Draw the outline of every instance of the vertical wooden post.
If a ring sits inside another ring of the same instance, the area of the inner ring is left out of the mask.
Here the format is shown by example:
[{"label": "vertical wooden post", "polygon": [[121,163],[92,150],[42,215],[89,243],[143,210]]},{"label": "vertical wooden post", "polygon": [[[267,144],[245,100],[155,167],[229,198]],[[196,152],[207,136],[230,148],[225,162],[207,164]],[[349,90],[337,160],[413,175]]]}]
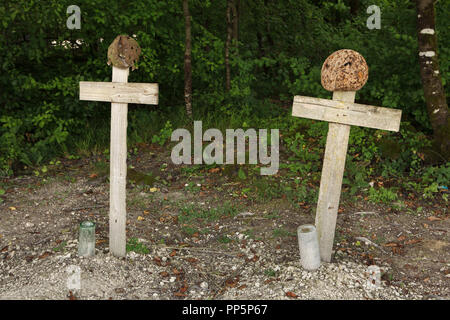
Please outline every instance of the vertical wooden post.
[{"label": "vertical wooden post", "polygon": [[315,223],[318,236],[321,260],[327,262],[331,261],[333,243],[343,177],[351,125],[355,125],[384,130],[399,131],[401,116],[401,110],[358,104],[354,103],[356,91],[362,88],[368,79],[368,66],[363,57],[355,51],[348,49],[342,49],[331,54],[324,62],[321,73],[321,84],[327,90],[333,92],[333,101],[309,97],[295,96],[292,115],[294,116],[329,122],[329,127],[326,145],[317,206]]},{"label": "vertical wooden post", "polygon": [[[126,162],[127,154],[127,117],[128,103],[111,103],[111,134],[110,157],[110,205],[109,244],[110,252],[115,256],[122,257],[126,255],[126,182],[127,166]],[[112,82],[128,83],[129,68],[124,69],[113,66],[112,75]]]},{"label": "vertical wooden post", "polygon": [[[330,262],[331,258],[335,229],[340,197],[348,144],[350,129],[350,125],[335,123],[330,122],[326,144],[325,151],[316,215],[315,225],[316,225],[319,242],[320,255],[323,262]],[[335,91],[333,94],[333,100],[348,102],[354,102],[356,91]]]}]

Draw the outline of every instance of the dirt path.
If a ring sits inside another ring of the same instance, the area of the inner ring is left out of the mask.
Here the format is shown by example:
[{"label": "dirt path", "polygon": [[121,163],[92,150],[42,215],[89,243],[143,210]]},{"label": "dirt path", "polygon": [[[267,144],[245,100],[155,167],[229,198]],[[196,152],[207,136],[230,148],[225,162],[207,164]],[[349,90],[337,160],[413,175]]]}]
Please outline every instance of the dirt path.
[{"label": "dirt path", "polygon": [[[108,254],[108,182],[99,159],[67,160],[39,176],[27,176],[3,181],[7,191],[0,206],[0,299],[318,299],[450,299],[450,249],[448,212],[444,205],[405,200],[406,207],[398,210],[361,201],[357,203],[343,203],[338,218],[333,263],[323,264],[317,272],[306,272],[300,267],[296,228],[301,224],[313,222],[312,205],[308,203],[295,207],[281,195],[263,200],[250,196],[243,183],[219,168],[196,171],[190,168],[173,167],[167,154],[145,150],[145,154],[135,154],[130,162],[139,172],[152,172],[156,182],[150,188],[130,181],[127,198],[129,251],[126,259],[117,259]],[[96,221],[97,252],[94,258],[77,257],[78,224],[85,220]],[[373,264],[381,267],[383,284],[379,289],[368,286],[367,266]],[[74,267],[81,273],[81,290],[70,289],[67,282]]]}]

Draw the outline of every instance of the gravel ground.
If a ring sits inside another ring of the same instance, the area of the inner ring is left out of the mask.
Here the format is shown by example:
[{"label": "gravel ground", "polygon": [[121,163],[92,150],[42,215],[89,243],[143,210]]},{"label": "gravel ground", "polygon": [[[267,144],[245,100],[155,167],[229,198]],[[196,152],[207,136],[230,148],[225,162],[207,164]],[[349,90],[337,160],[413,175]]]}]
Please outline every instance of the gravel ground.
[{"label": "gravel ground", "polygon": [[[9,251],[14,252],[8,260],[0,259],[1,278],[0,283],[0,299],[191,299],[266,299],[270,300],[289,299],[415,299],[431,298],[420,295],[420,285],[412,283],[403,288],[387,285],[385,281],[377,288],[370,286],[368,280],[367,266],[353,261],[343,253],[337,256],[334,263],[324,263],[318,270],[311,272],[304,270],[296,259],[280,264],[275,262],[276,257],[264,255],[265,247],[263,242],[246,239],[246,246],[236,246],[236,250],[222,251],[204,250],[200,248],[184,248],[180,250],[156,246],[147,254],[128,253],[126,258],[115,258],[105,250],[97,250],[95,257],[85,258],[77,256],[77,240],[69,241],[64,253],[39,252],[39,258],[31,260],[20,254],[20,247]],[[67,282],[74,277],[69,273],[78,267],[80,271],[81,285],[80,290]],[[382,273],[389,270],[389,265],[381,265]],[[272,270],[271,277],[263,272],[268,269]],[[278,250],[280,254],[290,254],[282,250]]]}]

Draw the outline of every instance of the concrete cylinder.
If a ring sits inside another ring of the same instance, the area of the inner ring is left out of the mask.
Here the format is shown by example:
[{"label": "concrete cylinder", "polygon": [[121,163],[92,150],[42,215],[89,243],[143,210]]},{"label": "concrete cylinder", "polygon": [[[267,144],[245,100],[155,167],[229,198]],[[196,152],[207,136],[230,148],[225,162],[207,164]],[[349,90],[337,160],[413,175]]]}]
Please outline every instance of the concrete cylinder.
[{"label": "concrete cylinder", "polygon": [[310,224],[300,226],[297,230],[301,262],[302,267],[307,270],[312,271],[318,269],[320,266],[320,256],[318,239],[317,232],[315,226]]}]

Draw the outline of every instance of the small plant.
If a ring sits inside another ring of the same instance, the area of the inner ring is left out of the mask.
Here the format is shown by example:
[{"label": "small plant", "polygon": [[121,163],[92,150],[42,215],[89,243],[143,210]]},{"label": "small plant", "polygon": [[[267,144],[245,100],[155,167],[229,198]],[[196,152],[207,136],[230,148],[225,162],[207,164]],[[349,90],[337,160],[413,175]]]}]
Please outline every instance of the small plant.
[{"label": "small plant", "polygon": [[199,192],[201,189],[201,185],[193,182],[188,182],[190,183],[185,184],[185,189],[190,192]]},{"label": "small plant", "polygon": [[63,250],[67,243],[66,241],[62,241],[59,245],[53,248],[54,253],[55,252],[58,252]]},{"label": "small plant", "polygon": [[207,222],[216,221],[228,217],[233,217],[239,213],[239,209],[233,206],[228,203],[223,204],[225,205],[215,208],[205,208],[199,207],[192,205],[188,205],[181,208],[181,213],[178,217],[178,222],[188,224],[195,221],[202,222]]},{"label": "small plant", "polygon": [[282,228],[278,228],[273,230],[273,236],[276,237],[284,237],[295,236],[295,234],[286,230]]},{"label": "small plant", "polygon": [[183,232],[190,236],[194,236],[193,235],[200,232],[199,231],[197,228],[195,228],[188,226],[183,226],[182,229]]},{"label": "small plant", "polygon": [[[3,195],[7,192],[3,189],[1,188],[0,188],[0,196]],[[0,197],[0,203],[4,202],[2,201],[4,200]]]},{"label": "small plant", "polygon": [[276,271],[274,271],[274,270],[270,268],[265,270],[264,271],[265,276],[270,277],[275,277],[276,275]]},{"label": "small plant", "polygon": [[232,238],[231,240],[228,236],[224,235],[220,237],[216,240],[219,242],[225,244],[231,243],[232,242]]},{"label": "small plant", "polygon": [[152,143],[157,143],[161,146],[162,146],[170,139],[173,130],[172,125],[170,121],[167,121],[164,127],[160,130],[159,134],[157,134],[152,137]]},{"label": "small plant", "polygon": [[370,188],[369,191],[369,200],[373,202],[380,203],[387,203],[392,202],[398,200],[398,196],[393,190],[393,188],[387,189],[383,187],[378,188],[380,189]]},{"label": "small plant", "polygon": [[126,251],[129,252],[133,251],[134,252],[141,254],[148,254],[149,252],[149,250],[147,246],[146,246],[142,243],[136,238],[130,238],[127,244],[126,245]]}]

